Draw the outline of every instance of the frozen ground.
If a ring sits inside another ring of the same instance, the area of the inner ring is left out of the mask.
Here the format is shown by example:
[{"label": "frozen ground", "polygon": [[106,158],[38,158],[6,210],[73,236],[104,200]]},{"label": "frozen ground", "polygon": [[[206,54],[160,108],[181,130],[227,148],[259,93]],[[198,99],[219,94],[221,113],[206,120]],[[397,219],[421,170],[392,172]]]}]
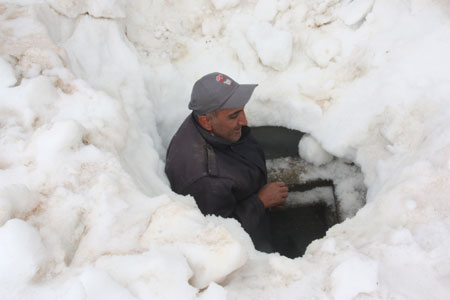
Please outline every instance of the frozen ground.
[{"label": "frozen ground", "polygon": [[[450,3],[446,0],[200,0],[196,1],[96,0],[0,0],[0,299],[402,299],[450,299]],[[251,125],[279,125],[309,133],[323,150],[318,158],[308,145],[302,151],[314,164],[326,161],[326,152],[361,167],[367,189],[367,204],[353,217],[329,230],[326,237],[312,243],[303,257],[293,260],[274,254],[256,253],[247,234],[233,220],[201,215],[192,198],[172,194],[163,171],[165,147],[186,114],[191,85],[201,76],[210,71],[223,71],[241,83],[260,83],[246,111]]]}]

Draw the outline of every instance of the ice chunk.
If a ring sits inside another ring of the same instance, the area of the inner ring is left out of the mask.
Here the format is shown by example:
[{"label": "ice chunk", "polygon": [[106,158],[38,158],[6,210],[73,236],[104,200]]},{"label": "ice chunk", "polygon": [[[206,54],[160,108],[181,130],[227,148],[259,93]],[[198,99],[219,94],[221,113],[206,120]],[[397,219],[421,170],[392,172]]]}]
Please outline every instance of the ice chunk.
[{"label": "ice chunk", "polygon": [[333,156],[324,150],[321,146],[311,135],[306,135],[302,137],[299,143],[299,154],[302,158],[311,163],[317,166],[325,164],[329,162],[333,159]]},{"label": "ice chunk", "polygon": [[277,29],[267,22],[255,23],[250,27],[247,33],[247,38],[249,42],[256,51],[262,63],[279,71],[285,70],[291,60],[293,42],[291,33],[286,31]]}]

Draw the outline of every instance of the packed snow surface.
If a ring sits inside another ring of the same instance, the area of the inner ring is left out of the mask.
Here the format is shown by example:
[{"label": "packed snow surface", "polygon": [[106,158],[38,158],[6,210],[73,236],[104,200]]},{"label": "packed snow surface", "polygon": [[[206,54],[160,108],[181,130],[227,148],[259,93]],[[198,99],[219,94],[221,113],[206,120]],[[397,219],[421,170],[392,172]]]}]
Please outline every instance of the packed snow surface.
[{"label": "packed snow surface", "polygon": [[[340,299],[450,299],[450,16],[450,3],[446,0],[208,0],[189,1],[103,0],[0,0],[0,299]],[[308,133],[317,144],[302,147],[309,159],[319,165],[330,159],[321,152],[317,158],[310,150],[314,148],[360,166],[368,192],[365,206],[342,223],[330,228],[325,238],[313,242],[302,257],[292,260],[277,254],[265,254],[255,251],[249,237],[235,220],[202,215],[192,199],[171,192],[164,170],[165,151],[172,136],[188,113],[187,105],[192,85],[200,76],[213,71],[225,72],[239,82],[260,84],[246,108],[249,125],[278,125]]]}]

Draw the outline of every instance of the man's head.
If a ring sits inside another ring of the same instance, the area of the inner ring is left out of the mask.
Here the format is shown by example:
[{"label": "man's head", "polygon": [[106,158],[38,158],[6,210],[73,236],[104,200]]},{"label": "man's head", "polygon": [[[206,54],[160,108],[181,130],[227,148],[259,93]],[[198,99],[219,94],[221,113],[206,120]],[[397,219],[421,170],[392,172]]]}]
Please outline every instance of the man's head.
[{"label": "man's head", "polygon": [[223,109],[214,111],[210,113],[198,116],[198,120],[201,126],[206,130],[221,138],[231,142],[237,142],[240,138],[242,134],[242,126],[247,126],[247,120],[244,111],[244,107],[239,108]]},{"label": "man's head", "polygon": [[229,141],[235,142],[241,137],[241,127],[247,125],[247,121],[243,109],[250,98],[257,84],[239,84],[227,75],[219,73],[211,73],[204,76],[195,83],[192,92],[189,107],[199,118],[199,122],[202,127],[217,136]]}]

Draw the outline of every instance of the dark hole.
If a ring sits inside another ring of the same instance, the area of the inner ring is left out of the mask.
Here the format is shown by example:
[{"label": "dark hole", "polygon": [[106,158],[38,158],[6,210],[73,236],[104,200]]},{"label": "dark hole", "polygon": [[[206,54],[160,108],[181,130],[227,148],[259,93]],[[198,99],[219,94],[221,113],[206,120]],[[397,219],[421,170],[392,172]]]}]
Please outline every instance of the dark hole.
[{"label": "dark hole", "polygon": [[252,127],[252,133],[256,139],[263,148],[265,153],[266,159],[270,159],[282,157],[295,156],[299,156],[298,151],[298,145],[301,138],[304,134],[302,132],[281,127],[267,126],[263,126],[259,127]]},{"label": "dark hole", "polygon": [[294,207],[277,211],[270,211],[269,215],[271,226],[272,241],[278,253],[287,257],[294,258],[303,255],[307,247],[312,241],[323,237],[329,227],[328,228],[326,213],[327,215],[327,206],[322,204],[299,207]]},{"label": "dark hole", "polygon": [[[336,197],[334,193],[334,183],[330,180],[317,179],[306,182],[287,182],[290,192],[298,191],[299,192],[310,190],[321,187],[328,187],[332,190],[331,194],[334,199],[327,205],[331,201],[316,201],[314,204],[288,207],[281,209],[273,210],[269,210],[269,217],[271,224],[272,241],[276,251],[287,257],[293,258],[298,257],[303,255],[308,245],[315,240],[324,237],[328,228],[339,222],[339,211],[337,207]],[[252,128],[252,133],[263,148],[267,159],[271,159],[283,157],[298,157],[298,145],[300,140],[304,133],[282,127],[264,126]]]}]

